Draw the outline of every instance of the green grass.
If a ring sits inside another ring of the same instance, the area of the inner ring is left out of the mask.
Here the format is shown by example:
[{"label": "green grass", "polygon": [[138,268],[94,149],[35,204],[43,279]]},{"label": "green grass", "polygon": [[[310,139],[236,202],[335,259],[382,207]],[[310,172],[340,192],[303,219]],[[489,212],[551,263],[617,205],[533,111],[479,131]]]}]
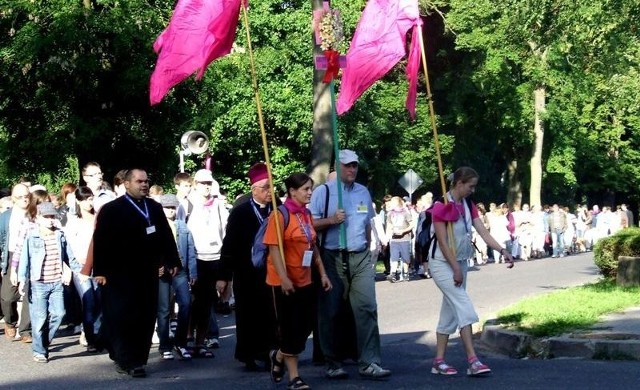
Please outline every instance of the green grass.
[{"label": "green grass", "polygon": [[377,261],[375,265],[375,272],[378,273],[383,273],[385,269],[384,264],[382,261]]},{"label": "green grass", "polygon": [[615,281],[605,280],[596,283],[567,289],[525,299],[503,310],[498,313],[497,322],[505,326],[519,330],[538,337],[554,336],[573,331],[588,328],[599,321],[600,316],[634,306],[640,305],[640,287],[624,288],[616,286]]}]

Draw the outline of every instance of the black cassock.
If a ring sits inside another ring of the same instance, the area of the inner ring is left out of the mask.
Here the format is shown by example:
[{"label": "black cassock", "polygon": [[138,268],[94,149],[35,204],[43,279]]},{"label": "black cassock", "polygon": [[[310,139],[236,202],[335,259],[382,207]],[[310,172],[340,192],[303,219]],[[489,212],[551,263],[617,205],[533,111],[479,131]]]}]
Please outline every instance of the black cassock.
[{"label": "black cassock", "polygon": [[256,214],[258,205],[249,199],[233,208],[228,219],[225,236],[221,252],[222,270],[221,277],[227,280],[233,279],[233,289],[236,306],[235,310],[236,326],[236,339],[235,358],[242,362],[248,363],[255,360],[268,361],[268,354],[270,350],[276,347],[276,325],[271,296],[270,288],[266,283],[266,269],[255,269],[251,261],[251,250],[254,238],[260,226],[260,220]]},{"label": "black cassock", "polygon": [[109,352],[110,358],[127,370],[147,364],[157,311],[158,295],[158,269],[162,264],[168,269],[181,265],[174,238],[160,204],[151,199],[135,200],[127,196],[122,196],[104,205],[99,212],[93,238],[94,259],[93,276],[106,276],[107,284],[101,287],[103,315],[103,320],[100,332],[100,339]]}]

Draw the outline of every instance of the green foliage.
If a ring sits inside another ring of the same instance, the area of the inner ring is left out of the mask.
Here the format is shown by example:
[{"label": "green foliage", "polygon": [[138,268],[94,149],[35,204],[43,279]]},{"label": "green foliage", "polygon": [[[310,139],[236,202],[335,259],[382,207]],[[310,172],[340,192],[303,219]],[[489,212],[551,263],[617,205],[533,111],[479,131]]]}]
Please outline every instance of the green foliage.
[{"label": "green foliage", "polygon": [[78,170],[66,162],[78,160],[80,166],[89,161],[98,161],[103,165],[108,178],[119,169],[135,165],[147,168],[157,181],[171,174],[168,169],[177,158],[172,152],[182,129],[176,124],[185,122],[179,101],[170,110],[172,116],[160,118],[158,111],[148,106],[148,79],[154,59],[151,44],[163,26],[162,14],[167,15],[173,1],[154,2],[151,6],[147,1],[92,1],[87,9],[82,2],[16,0],[0,13],[0,129],[5,131],[4,142],[0,143],[9,180],[22,174],[51,176],[53,181],[78,181],[79,177],[65,177],[70,170]]},{"label": "green foliage", "polygon": [[[498,163],[517,160],[519,169],[526,169],[531,156],[533,120],[533,89],[543,85],[547,91],[546,126],[543,155],[544,162],[543,191],[547,202],[556,201],[563,203],[586,193],[596,201],[607,188],[632,194],[638,186],[636,133],[639,129],[637,110],[639,99],[637,69],[640,62],[640,43],[637,32],[639,4],[634,1],[556,1],[546,0],[534,2],[508,1],[504,2],[452,0],[446,14],[448,26],[454,32],[456,46],[469,60],[453,70],[457,76],[461,70],[466,71],[458,81],[470,95],[452,94],[456,118],[464,118],[465,123],[485,122],[485,131],[497,146],[486,151],[494,154],[489,160]],[[465,104],[469,98],[475,98],[474,107],[468,109]],[[521,171],[516,175],[527,180],[527,175]],[[619,84],[624,79],[630,89]],[[625,174],[612,174],[620,168]]]},{"label": "green foliage", "polygon": [[569,332],[588,328],[598,322],[600,316],[636,305],[640,304],[640,287],[626,288],[617,286],[613,280],[603,280],[596,283],[567,289],[525,299],[499,312],[497,320],[500,324],[518,329],[534,336],[541,337],[558,336]]},{"label": "green foliage", "polygon": [[[518,169],[514,178],[526,188],[533,141],[533,91],[543,85],[547,91],[543,189],[547,202],[569,203],[572,198],[598,201],[607,193],[640,201],[640,104],[640,45],[637,30],[640,20],[640,4],[633,0],[519,1],[420,0],[425,20],[425,37],[436,118],[446,173],[463,164],[475,167],[482,177],[476,200],[503,200],[511,183],[501,180],[508,164],[515,161]],[[264,159],[248,56],[245,27],[240,22],[234,52],[210,65],[201,83],[190,79],[175,87],[159,106],[148,107],[148,81],[156,59],[151,45],[168,22],[176,1],[110,0],[70,1],[14,0],[0,7],[0,184],[9,185],[24,173],[56,189],[62,182],[78,180],[78,167],[92,160],[100,162],[108,179],[121,168],[137,165],[147,169],[155,183],[169,183],[178,166],[177,143],[186,130],[199,130],[210,136],[215,176],[231,197],[247,191],[246,171],[254,162]],[[276,181],[310,165],[313,119],[311,1],[264,0],[250,3],[249,18],[266,132]],[[410,167],[426,181],[414,196],[427,191],[440,192],[424,82],[420,83],[417,122],[410,122],[404,106],[407,87],[402,63],[364,94],[347,114],[339,118],[340,145],[356,150],[362,157],[360,180],[366,183],[377,198],[385,193],[404,194],[396,180]],[[341,11],[348,43],[367,1],[335,0],[331,6]],[[203,156],[187,158],[189,172],[202,165]]]},{"label": "green foliage", "polygon": [[608,278],[615,278],[617,274],[618,260],[618,256],[627,256],[636,257],[640,256],[640,228],[628,228],[621,230],[612,236],[604,238],[598,241],[594,248],[594,261],[600,270],[601,274]]}]

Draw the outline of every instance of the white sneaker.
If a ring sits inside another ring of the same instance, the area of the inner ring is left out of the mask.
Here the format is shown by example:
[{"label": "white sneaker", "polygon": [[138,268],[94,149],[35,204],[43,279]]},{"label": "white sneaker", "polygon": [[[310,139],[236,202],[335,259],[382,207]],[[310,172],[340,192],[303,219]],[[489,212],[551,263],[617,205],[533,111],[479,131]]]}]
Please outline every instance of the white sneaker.
[{"label": "white sneaker", "polygon": [[165,360],[172,360],[174,359],[174,355],[172,351],[165,351],[161,353],[162,355],[162,359]]},{"label": "white sneaker", "polygon": [[210,339],[205,339],[205,345],[207,348],[211,348],[216,349],[220,347],[219,340],[216,338],[212,338]]},{"label": "white sneaker", "polygon": [[364,377],[367,377],[375,379],[385,378],[391,376],[391,371],[387,369],[382,368],[379,364],[375,363],[371,363],[368,367],[361,367],[359,370],[359,374]]},{"label": "white sneaker", "polygon": [[83,330],[80,335],[79,342],[79,344],[85,347],[89,346],[88,345],[88,341],[87,343],[85,332]]}]

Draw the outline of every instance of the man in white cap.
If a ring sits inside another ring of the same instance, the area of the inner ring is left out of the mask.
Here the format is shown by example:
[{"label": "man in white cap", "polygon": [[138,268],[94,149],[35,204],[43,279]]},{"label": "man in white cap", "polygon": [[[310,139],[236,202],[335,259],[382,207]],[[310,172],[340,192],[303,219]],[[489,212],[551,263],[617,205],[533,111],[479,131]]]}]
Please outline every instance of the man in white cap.
[{"label": "man in white cap", "polygon": [[[213,353],[205,346],[205,339],[211,320],[215,321],[215,316],[210,315],[217,296],[216,283],[220,269],[221,250],[228,217],[228,212],[224,205],[224,201],[219,198],[220,194],[219,185],[213,178],[211,171],[206,169],[201,169],[194,174],[194,186],[189,196],[189,200],[193,206],[187,225],[193,236],[196,254],[198,280],[192,288],[193,299],[191,326],[195,332],[195,355],[203,357],[213,357]],[[209,344],[214,347],[218,347],[218,341],[215,334]]]},{"label": "man in white cap", "polygon": [[[348,374],[342,367],[342,357],[338,349],[342,342],[336,336],[346,325],[340,321],[339,315],[343,306],[350,302],[357,335],[359,374],[364,377],[377,379],[391,376],[391,371],[381,367],[380,340],[377,318],[377,304],[375,298],[375,277],[370,250],[371,227],[370,222],[375,215],[370,195],[367,188],[355,182],[358,170],[358,156],[353,150],[344,149],[339,152],[340,178],[342,186],[343,208],[339,210],[337,186],[333,183],[326,186],[319,186],[313,193],[310,206],[314,219],[314,228],[325,235],[323,247],[321,251],[325,269],[334,288],[321,294],[319,300],[318,322],[320,342],[327,364],[327,376],[332,379],[345,378]],[[340,224],[346,228],[346,247],[340,248]]]}]

